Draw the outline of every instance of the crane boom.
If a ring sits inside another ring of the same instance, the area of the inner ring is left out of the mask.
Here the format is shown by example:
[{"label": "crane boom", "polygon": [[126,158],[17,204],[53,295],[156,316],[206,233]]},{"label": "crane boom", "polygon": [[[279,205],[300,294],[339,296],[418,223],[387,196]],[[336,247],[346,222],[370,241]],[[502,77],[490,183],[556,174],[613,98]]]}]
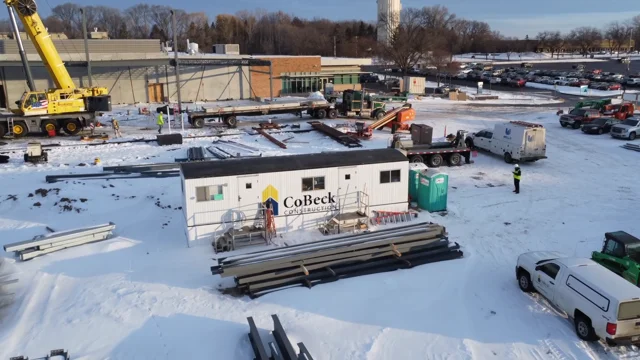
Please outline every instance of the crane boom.
[{"label": "crane boom", "polygon": [[4,0],[5,4],[15,9],[29,37],[32,41],[46,68],[58,89],[75,89],[75,85],[59,54],[54,45],[50,35],[37,12],[37,6],[34,0]]}]

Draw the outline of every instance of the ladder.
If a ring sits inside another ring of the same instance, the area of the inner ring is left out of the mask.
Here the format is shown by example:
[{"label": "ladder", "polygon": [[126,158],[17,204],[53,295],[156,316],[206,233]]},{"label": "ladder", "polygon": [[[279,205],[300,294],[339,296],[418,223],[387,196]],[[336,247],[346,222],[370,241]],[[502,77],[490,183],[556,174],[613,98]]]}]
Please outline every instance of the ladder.
[{"label": "ladder", "polygon": [[376,216],[370,219],[371,225],[383,225],[391,223],[410,222],[415,215],[415,214],[410,211],[402,212],[377,211],[376,211],[375,210]]},{"label": "ladder", "polygon": [[14,121],[12,117],[9,117],[7,121],[8,128],[6,133],[5,136],[13,138],[14,136],[13,130],[14,126]]}]

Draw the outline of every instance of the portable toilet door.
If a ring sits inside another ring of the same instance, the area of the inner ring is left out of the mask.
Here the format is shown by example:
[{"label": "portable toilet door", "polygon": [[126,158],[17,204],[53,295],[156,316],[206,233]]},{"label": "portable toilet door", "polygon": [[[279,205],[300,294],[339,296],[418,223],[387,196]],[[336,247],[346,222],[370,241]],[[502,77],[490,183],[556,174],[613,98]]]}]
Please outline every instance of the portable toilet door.
[{"label": "portable toilet door", "polygon": [[409,166],[410,170],[409,171],[409,196],[412,202],[416,202],[418,201],[420,182],[420,178],[421,174],[427,170],[428,168],[425,164],[421,163],[410,163]]},{"label": "portable toilet door", "polygon": [[448,184],[448,175],[443,173],[428,173],[430,174],[423,175],[420,180],[419,199],[418,203],[419,207],[430,212],[438,212],[447,210]]}]

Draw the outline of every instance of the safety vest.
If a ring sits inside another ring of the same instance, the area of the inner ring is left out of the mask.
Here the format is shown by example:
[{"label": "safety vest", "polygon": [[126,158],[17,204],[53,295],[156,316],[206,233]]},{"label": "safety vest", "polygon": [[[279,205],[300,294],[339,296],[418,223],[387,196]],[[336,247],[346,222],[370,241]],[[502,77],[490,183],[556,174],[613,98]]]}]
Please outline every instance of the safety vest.
[{"label": "safety vest", "polygon": [[521,179],[521,171],[518,167],[514,172],[513,170],[514,179],[519,180]]},{"label": "safety vest", "polygon": [[164,125],[163,114],[161,113],[159,113],[157,117],[157,125]]},{"label": "safety vest", "polygon": [[113,128],[116,130],[120,129],[119,128],[119,124],[118,120],[114,119],[112,123],[113,124]]}]

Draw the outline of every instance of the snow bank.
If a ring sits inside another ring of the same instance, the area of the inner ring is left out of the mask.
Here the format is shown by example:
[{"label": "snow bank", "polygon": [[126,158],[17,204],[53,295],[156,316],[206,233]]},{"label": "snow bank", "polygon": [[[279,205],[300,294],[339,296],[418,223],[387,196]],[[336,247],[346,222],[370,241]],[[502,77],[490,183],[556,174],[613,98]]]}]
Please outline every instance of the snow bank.
[{"label": "snow bank", "polygon": [[[544,84],[528,82],[527,81],[526,86],[532,88],[556,91],[563,94],[580,96],[591,97],[601,97],[621,95],[623,94],[623,90],[602,90],[588,89],[588,93],[581,93],[580,88],[576,87],[566,86],[557,86],[557,88],[553,85]],[[639,92],[636,90],[627,90],[626,93],[630,94],[634,94]]]},{"label": "snow bank", "polygon": [[326,100],[324,96],[320,91],[315,91],[317,92],[310,93],[307,99],[312,100]]}]

